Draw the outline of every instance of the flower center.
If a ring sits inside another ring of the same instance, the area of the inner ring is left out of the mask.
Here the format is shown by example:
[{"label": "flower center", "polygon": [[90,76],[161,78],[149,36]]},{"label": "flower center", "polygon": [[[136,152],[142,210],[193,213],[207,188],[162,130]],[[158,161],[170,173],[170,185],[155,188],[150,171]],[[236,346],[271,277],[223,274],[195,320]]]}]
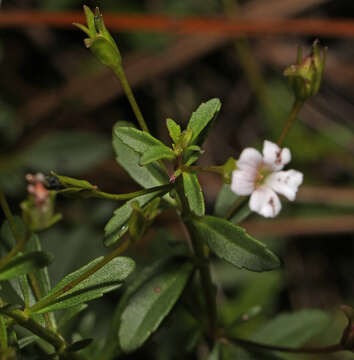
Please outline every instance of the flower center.
[{"label": "flower center", "polygon": [[272,171],[269,167],[264,164],[261,164],[257,170],[256,176],[255,179],[255,187],[256,189],[260,187],[264,182],[267,177]]}]

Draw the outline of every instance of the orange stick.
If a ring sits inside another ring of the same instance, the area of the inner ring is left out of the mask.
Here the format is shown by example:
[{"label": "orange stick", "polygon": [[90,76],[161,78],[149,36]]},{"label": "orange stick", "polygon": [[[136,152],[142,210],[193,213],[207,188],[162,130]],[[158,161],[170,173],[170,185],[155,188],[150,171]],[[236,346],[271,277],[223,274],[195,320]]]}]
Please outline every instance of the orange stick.
[{"label": "orange stick", "polygon": [[[234,20],[221,17],[171,17],[163,15],[148,15],[132,14],[104,13],[104,19],[107,27],[112,30],[119,31],[145,31],[169,33],[189,34],[220,35],[236,37],[245,35],[250,36],[285,34],[291,34],[321,36],[336,37],[354,37],[354,20],[320,19],[267,19],[245,20]],[[0,11],[0,28],[38,26],[44,25],[61,28],[66,28],[71,27],[73,22],[85,23],[84,15],[80,12],[51,12],[29,11]]]}]

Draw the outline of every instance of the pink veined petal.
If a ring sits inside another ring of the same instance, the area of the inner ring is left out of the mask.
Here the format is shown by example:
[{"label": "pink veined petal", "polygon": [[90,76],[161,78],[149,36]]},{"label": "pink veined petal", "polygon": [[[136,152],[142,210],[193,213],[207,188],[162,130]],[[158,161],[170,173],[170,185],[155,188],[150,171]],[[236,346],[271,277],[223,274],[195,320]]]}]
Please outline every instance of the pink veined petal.
[{"label": "pink veined petal", "polygon": [[249,202],[249,206],[251,210],[265,217],[273,217],[277,216],[281,209],[281,204],[279,198],[275,192],[271,189],[266,186],[261,186],[253,192],[250,198]]},{"label": "pink veined petal", "polygon": [[261,153],[257,150],[253,148],[245,148],[241,153],[238,161],[237,162],[237,167],[241,170],[250,171],[253,169],[255,172],[262,161],[262,157]]},{"label": "pink veined petal", "polygon": [[303,175],[301,172],[294,170],[289,170],[287,171],[281,171],[270,174],[266,180],[265,184],[271,188],[278,193],[281,194],[291,201],[295,200],[296,193],[303,180]]},{"label": "pink veined petal", "polygon": [[255,174],[257,174],[255,172],[251,172],[240,170],[235,170],[232,174],[231,190],[235,193],[239,195],[247,195],[251,194],[254,189]]},{"label": "pink veined petal", "polygon": [[270,166],[273,170],[277,171],[282,169],[286,164],[290,162],[291,158],[291,153],[289,149],[285,148],[281,149],[278,145],[272,142],[266,140],[264,141],[263,152],[263,159],[266,164]]}]

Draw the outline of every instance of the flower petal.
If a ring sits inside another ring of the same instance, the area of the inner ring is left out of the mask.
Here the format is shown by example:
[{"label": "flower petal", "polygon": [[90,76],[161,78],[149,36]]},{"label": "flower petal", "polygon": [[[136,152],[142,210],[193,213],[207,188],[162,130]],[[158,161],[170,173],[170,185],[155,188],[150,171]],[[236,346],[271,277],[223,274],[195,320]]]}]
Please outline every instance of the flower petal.
[{"label": "flower petal", "polygon": [[255,177],[256,172],[255,171],[251,171],[235,170],[232,174],[231,190],[237,194],[240,195],[247,195],[251,194],[254,189]]},{"label": "flower petal", "polygon": [[240,170],[251,171],[251,170],[256,171],[258,167],[262,161],[262,157],[261,153],[257,150],[253,148],[245,148],[240,155],[239,159],[237,162],[237,166]]},{"label": "flower petal", "polygon": [[282,194],[288,199],[292,201],[295,199],[298,188],[301,184],[303,180],[303,175],[301,172],[294,170],[289,170],[287,171],[281,171],[270,174],[266,180],[265,184],[272,189],[278,193]]},{"label": "flower petal", "polygon": [[276,193],[271,189],[266,186],[261,186],[253,192],[250,198],[249,202],[249,206],[251,210],[265,217],[273,217],[277,216],[281,209],[281,204],[279,199]]},{"label": "flower petal", "polygon": [[278,145],[272,142],[266,140],[264,141],[263,150],[263,161],[275,171],[280,170],[288,163],[290,162],[291,158],[291,154],[289,149],[285,148],[281,149]]}]

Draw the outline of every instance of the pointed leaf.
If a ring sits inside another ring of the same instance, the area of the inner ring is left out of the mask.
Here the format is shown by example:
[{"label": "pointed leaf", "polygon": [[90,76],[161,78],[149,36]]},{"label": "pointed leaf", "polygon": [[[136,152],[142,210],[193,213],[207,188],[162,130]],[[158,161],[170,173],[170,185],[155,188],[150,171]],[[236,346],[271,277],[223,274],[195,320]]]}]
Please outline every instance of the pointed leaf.
[{"label": "pointed leaf", "polygon": [[[51,301],[50,305],[43,302],[50,296],[66,286],[72,281],[78,278],[101,261],[104,257],[99,257],[83,267],[66,276],[50,291],[48,295],[42,298],[36,305],[35,313],[41,313],[68,308],[100,297],[107,292],[112,291],[120,287],[123,281],[134,269],[135,263],[132,259],[125,257],[119,257],[115,258],[100,269],[81,282],[73,288]],[[45,304],[41,307],[41,303]]]},{"label": "pointed leaf", "polygon": [[143,154],[148,151],[151,147],[155,147],[155,146],[163,148],[170,149],[160,141],[151,135],[147,133],[132,127],[127,126],[127,127],[122,126],[115,130],[115,135],[125,144],[131,148],[138,153]]},{"label": "pointed leaf", "polygon": [[144,153],[143,154],[140,159],[140,163],[142,166],[147,165],[155,161],[163,159],[173,160],[175,158],[175,154],[172,151],[172,150],[165,146],[152,146]]},{"label": "pointed leaf", "polygon": [[152,332],[156,330],[162,321],[170,311],[180,296],[193,270],[193,265],[190,263],[175,264],[167,269],[162,273],[152,278],[132,296],[128,305],[123,312],[119,332],[119,339],[121,347],[125,352],[129,352],[133,351],[142,345]]},{"label": "pointed leaf", "polygon": [[52,260],[52,256],[47,253],[42,252],[38,251],[28,253],[19,255],[11,259],[5,266],[0,269],[0,281],[5,280],[11,279],[28,273],[43,267],[49,265]]},{"label": "pointed leaf", "polygon": [[192,137],[191,144],[201,145],[204,141],[207,134],[207,130],[208,130],[212,122],[215,118],[221,107],[221,103],[219,99],[215,98],[203,103],[202,103],[192,115],[188,124],[187,129],[192,129]]},{"label": "pointed leaf", "polygon": [[197,236],[207,243],[211,250],[218,256],[223,259],[240,268],[245,268],[252,271],[263,271],[275,269],[280,266],[280,262],[276,255],[271,252],[266,246],[252,237],[242,228],[235,225],[227,220],[211,216],[206,216],[199,219],[193,219],[191,222]]},{"label": "pointed leaf", "polygon": [[177,143],[181,134],[181,127],[172,119],[168,118],[166,121],[167,126],[170,137],[175,144]]},{"label": "pointed leaf", "polygon": [[168,176],[164,170],[158,162],[155,162],[145,166],[140,166],[140,160],[141,154],[135,151],[130,147],[121,141],[117,134],[119,134],[121,128],[129,126],[132,127],[131,123],[123,122],[117,122],[113,129],[113,145],[116,155],[116,159],[118,162],[129,174],[137,183],[145,188],[147,188],[165,184],[169,182]]},{"label": "pointed leaf", "polygon": [[141,207],[147,204],[155,198],[160,195],[164,195],[164,192],[160,190],[153,193],[146,194],[139,197],[133,199],[127,202],[123,205],[117,209],[115,211],[113,216],[105,226],[105,234],[104,245],[109,246],[115,243],[127,232],[128,228],[128,222],[130,217],[133,212],[132,203],[137,201]]},{"label": "pointed leaf", "polygon": [[182,175],[183,179],[183,183],[185,195],[190,209],[192,213],[198,216],[203,216],[205,212],[205,208],[204,199],[201,187],[199,183],[197,175],[195,173],[183,172]]}]

